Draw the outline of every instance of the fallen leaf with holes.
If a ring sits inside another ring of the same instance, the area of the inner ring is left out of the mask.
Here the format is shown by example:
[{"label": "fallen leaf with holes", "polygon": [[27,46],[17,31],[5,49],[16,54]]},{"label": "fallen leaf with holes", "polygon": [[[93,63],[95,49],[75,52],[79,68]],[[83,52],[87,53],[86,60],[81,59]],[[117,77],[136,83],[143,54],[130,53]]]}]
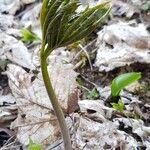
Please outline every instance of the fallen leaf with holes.
[{"label": "fallen leaf with holes", "polygon": [[73,144],[74,148],[75,149],[82,150],[80,149],[91,150],[98,150],[99,148],[106,149],[116,149],[119,147],[121,147],[127,149],[132,149],[133,147],[138,145],[138,144],[134,139],[133,137],[127,134],[123,131],[121,131],[117,129],[117,125],[112,122],[107,120],[107,121],[102,122],[94,121],[93,120],[88,118],[89,117],[79,116],[77,113],[75,117],[75,114],[74,116],[76,119],[76,130],[75,139]]},{"label": "fallen leaf with holes", "polygon": [[[79,102],[80,111],[81,113],[80,115],[75,113],[71,115],[74,121],[74,125],[75,127],[73,145],[74,149],[76,149],[81,150],[79,149],[92,150],[90,149],[96,150],[100,148],[105,149],[112,149],[123,148],[126,150],[132,149],[136,147],[141,147],[139,146],[144,145],[148,148],[150,143],[149,142],[149,137],[148,139],[150,132],[149,127],[145,126],[143,121],[139,119],[123,118],[125,117],[119,118],[114,118],[111,122],[109,118],[112,118],[112,112],[114,111],[113,108],[106,107],[102,101],[100,100],[95,101],[91,100],[83,100]],[[132,130],[129,129],[131,128]]]},{"label": "fallen leaf with holes", "polygon": [[[9,64],[8,67],[7,73],[9,80],[9,85],[16,100],[19,112],[18,117],[12,124],[11,127],[17,129],[17,137],[21,143],[25,145],[28,144],[29,137],[35,142],[42,143],[42,145],[51,144],[60,138],[60,134],[59,127],[50,102],[46,92],[42,78],[41,73],[39,73],[36,77],[31,73],[27,73],[25,70],[18,66]],[[61,60],[59,56],[52,55],[49,60],[50,65],[48,65],[48,69],[51,77],[53,86],[56,92],[57,97],[62,108],[65,113],[72,112],[76,109],[77,105],[77,97],[78,99],[77,91],[76,80],[77,73],[72,70],[73,66],[70,64],[63,64],[62,58]],[[73,102],[73,106],[70,111],[70,106]]]},{"label": "fallen leaf with holes", "polygon": [[[136,136],[138,137],[139,135],[140,139],[139,142],[142,142],[144,146],[148,148],[146,149],[149,149],[150,141],[150,127],[146,126],[145,126],[143,121],[139,119],[139,120],[134,119],[122,118],[115,118],[114,120],[114,124],[117,124],[119,126],[120,124],[124,124],[121,126],[125,126],[123,127],[127,129],[130,128],[131,128],[131,132],[133,132],[129,134],[136,134],[132,136],[138,135]],[[126,132],[130,132],[129,130]]]},{"label": "fallen leaf with holes", "polygon": [[133,22],[126,23],[120,22],[119,23],[110,25],[109,26],[105,26],[103,30],[98,33],[98,37],[97,42],[98,51],[96,59],[95,66],[99,67],[100,72],[101,71],[109,71],[115,69],[115,68],[124,66],[129,65],[136,62],[149,64],[150,62],[150,36],[148,32],[143,24],[137,24]]}]

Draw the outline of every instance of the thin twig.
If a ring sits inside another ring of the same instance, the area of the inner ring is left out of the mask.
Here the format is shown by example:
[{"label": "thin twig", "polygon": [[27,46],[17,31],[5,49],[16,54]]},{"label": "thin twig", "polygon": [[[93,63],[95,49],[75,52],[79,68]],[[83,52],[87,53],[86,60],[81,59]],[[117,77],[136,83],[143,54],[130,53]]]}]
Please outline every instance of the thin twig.
[{"label": "thin twig", "polygon": [[85,47],[84,47],[80,44],[79,43],[79,47],[83,50],[86,55],[89,62],[89,64],[92,71],[93,69],[93,67],[91,62],[90,57]]}]

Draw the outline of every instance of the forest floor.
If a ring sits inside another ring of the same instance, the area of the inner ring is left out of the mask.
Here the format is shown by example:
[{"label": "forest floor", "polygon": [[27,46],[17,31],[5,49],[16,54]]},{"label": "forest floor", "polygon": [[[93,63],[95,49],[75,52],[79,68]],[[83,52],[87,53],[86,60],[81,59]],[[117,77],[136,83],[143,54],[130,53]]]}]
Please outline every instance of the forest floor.
[{"label": "forest floor", "polygon": [[[73,149],[78,150],[150,150],[150,0],[110,0],[110,4],[112,8],[108,19],[89,36],[85,39],[71,45],[55,50],[48,60],[48,68],[57,97],[66,116],[67,125],[70,130]],[[0,3],[0,150],[17,150],[26,149],[30,138],[36,143],[41,144],[44,150],[56,150],[63,149],[62,141],[58,123],[46,92],[41,75],[39,59],[40,40],[41,34],[39,20],[40,9],[42,4],[41,0],[1,0]],[[123,103],[123,111],[118,110],[112,106],[111,89],[112,80],[119,75],[128,72],[142,72],[142,78],[122,90],[119,97]],[[30,38],[26,36],[29,30],[32,33]],[[91,0],[90,5],[97,3]]]}]

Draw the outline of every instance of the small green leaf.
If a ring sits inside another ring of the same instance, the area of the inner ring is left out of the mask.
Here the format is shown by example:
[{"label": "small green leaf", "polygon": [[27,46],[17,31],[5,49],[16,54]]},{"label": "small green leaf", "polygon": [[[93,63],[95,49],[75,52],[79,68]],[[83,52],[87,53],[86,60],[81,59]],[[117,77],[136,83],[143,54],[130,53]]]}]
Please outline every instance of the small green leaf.
[{"label": "small green leaf", "polygon": [[90,99],[96,99],[100,96],[99,95],[96,89],[96,88],[93,88],[92,91],[91,91],[87,94],[87,98]]},{"label": "small green leaf", "polygon": [[147,2],[141,6],[141,10],[146,11],[144,12],[149,12],[150,10],[150,1]]},{"label": "small green leaf", "polygon": [[0,58],[0,68],[3,70],[5,70],[5,68],[7,65],[8,64],[12,63],[10,62],[12,61],[5,59],[7,60],[1,60]]},{"label": "small green leaf", "polygon": [[30,138],[29,143],[27,150],[41,150],[42,148],[43,147],[39,144],[34,143]]},{"label": "small green leaf", "polygon": [[26,42],[30,41],[31,42],[35,41],[40,40],[38,36],[35,34],[31,32],[27,29],[22,29],[22,41]]},{"label": "small green leaf", "polygon": [[116,111],[117,109],[117,111],[122,113],[124,111],[125,107],[123,102],[121,101],[123,100],[119,100],[118,103],[111,103],[111,104]]},{"label": "small green leaf", "polygon": [[140,117],[134,110],[132,113],[132,117],[137,120],[141,118]]},{"label": "small green leaf", "polygon": [[127,73],[120,75],[113,80],[111,86],[111,93],[112,97],[114,97],[118,96],[121,90],[132,83],[140,79],[141,77],[141,73],[131,72],[132,73]]},{"label": "small green leaf", "polygon": [[83,81],[81,77],[77,77],[76,80],[77,83],[81,86],[83,86]]},{"label": "small green leaf", "polygon": [[[55,18],[58,13],[57,14],[58,9],[61,5],[63,1],[61,0],[54,0],[56,1],[52,0],[51,1],[49,5],[49,8],[47,5],[48,9],[47,14],[45,14],[46,16],[44,20],[43,28],[42,29],[43,37],[44,39],[42,40],[45,40],[45,35],[46,37],[48,27],[51,21]],[[50,36],[49,34],[48,36]]]}]

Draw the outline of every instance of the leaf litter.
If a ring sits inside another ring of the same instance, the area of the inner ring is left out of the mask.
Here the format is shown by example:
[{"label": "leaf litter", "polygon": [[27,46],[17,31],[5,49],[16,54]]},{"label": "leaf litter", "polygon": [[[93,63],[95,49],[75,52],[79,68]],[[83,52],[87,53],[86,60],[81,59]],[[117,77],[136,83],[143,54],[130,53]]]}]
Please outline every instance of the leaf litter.
[{"label": "leaf litter", "polygon": [[[146,1],[136,0],[127,1],[121,0],[111,0],[112,9],[110,21],[107,22],[102,29],[95,33],[99,36],[94,38],[96,41],[95,47],[96,57],[93,64],[94,70],[97,66],[97,71],[99,75],[96,76],[91,70],[86,73],[87,66],[83,66],[78,73],[74,71],[72,61],[75,56],[74,52],[64,48],[58,50],[48,59],[48,69],[52,79],[53,85],[62,108],[67,117],[66,120],[71,133],[72,143],[74,149],[79,150],[83,149],[88,150],[122,149],[126,150],[135,149],[144,149],[149,150],[150,146],[149,131],[149,117],[149,98],[149,90],[150,81],[149,76],[150,72],[149,67],[150,38],[148,17],[149,12],[142,12],[140,6],[146,5]],[[3,86],[1,86],[0,106],[0,121],[2,124],[2,128],[8,127],[10,131],[15,130],[13,134],[23,147],[27,146],[30,138],[35,142],[43,145],[45,150],[47,146],[54,145],[55,149],[63,149],[62,142],[58,142],[61,138],[58,124],[51,105],[48,99],[41,76],[38,57],[38,51],[40,43],[36,42],[30,43],[23,43],[21,40],[21,31],[23,27],[28,28],[39,37],[41,36],[38,19],[41,2],[35,2],[35,0],[23,1],[16,0],[12,1],[6,0],[2,0],[0,4],[0,59],[4,61],[8,59],[11,63],[6,64],[0,73],[8,79],[8,84],[6,79],[6,84],[11,90],[5,95],[3,91]],[[112,78],[110,74],[113,76],[130,70],[139,69],[144,68],[142,73],[144,74],[143,79],[135,85],[127,88],[121,92],[121,97],[125,107],[125,111],[130,117],[118,112],[113,108],[107,105],[110,94],[110,81]],[[87,76],[88,84],[84,84],[86,88],[96,89],[99,93],[97,100],[87,99],[82,99],[82,95],[83,89],[78,89],[76,79],[80,71],[85,69],[82,75]],[[100,78],[105,81],[104,85],[99,83]],[[9,145],[15,147],[18,142]],[[140,117],[136,120],[136,114]],[[91,1],[93,6],[96,2]],[[136,63],[138,67],[133,67]],[[15,149],[20,149],[20,145]],[[93,83],[91,87],[91,78]],[[88,47],[85,46],[88,52]]]}]

